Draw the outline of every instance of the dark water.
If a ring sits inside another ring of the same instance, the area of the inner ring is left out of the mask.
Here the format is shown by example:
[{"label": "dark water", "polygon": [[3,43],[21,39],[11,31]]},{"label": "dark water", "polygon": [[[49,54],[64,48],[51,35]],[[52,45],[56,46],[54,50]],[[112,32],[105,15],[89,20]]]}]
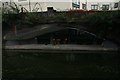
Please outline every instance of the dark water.
[{"label": "dark water", "polygon": [[97,53],[80,53],[82,52],[76,53],[49,53],[31,52],[21,52],[5,51],[4,49],[3,54],[3,79],[15,79],[22,78],[20,79],[33,78],[86,78],[90,79],[106,78],[117,80],[116,79],[120,77],[118,76],[120,72],[119,71],[120,66],[119,63],[119,53],[117,52],[111,52],[107,53],[101,52]]}]

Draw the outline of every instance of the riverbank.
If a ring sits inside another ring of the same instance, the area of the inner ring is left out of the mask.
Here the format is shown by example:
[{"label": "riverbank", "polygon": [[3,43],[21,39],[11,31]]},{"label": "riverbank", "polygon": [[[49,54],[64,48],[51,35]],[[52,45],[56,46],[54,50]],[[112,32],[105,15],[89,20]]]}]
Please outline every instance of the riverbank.
[{"label": "riverbank", "polygon": [[7,46],[3,47],[3,49],[8,51],[12,51],[16,52],[14,51],[27,52],[32,52],[30,51],[37,52],[44,52],[47,53],[47,52],[51,53],[49,52],[54,53],[78,53],[82,51],[83,52],[91,52],[89,53],[93,52],[91,53],[102,52],[108,52],[108,53],[112,51],[117,51],[120,49],[116,48],[109,48],[98,45],[52,45],[48,44],[50,45],[46,45],[38,44],[40,45],[36,44],[30,44],[32,45],[29,44],[27,45],[17,45]]}]

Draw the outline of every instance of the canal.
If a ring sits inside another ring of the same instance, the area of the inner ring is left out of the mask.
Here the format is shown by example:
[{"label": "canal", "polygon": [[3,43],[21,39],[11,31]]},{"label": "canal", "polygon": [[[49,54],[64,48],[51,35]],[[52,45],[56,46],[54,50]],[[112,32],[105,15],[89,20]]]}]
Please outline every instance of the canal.
[{"label": "canal", "polygon": [[115,80],[119,78],[119,76],[118,78],[120,72],[119,70],[120,66],[119,61],[119,55],[118,51],[104,52],[102,51],[98,53],[97,51],[93,53],[88,52],[84,53],[83,52],[75,53],[51,53],[47,52],[47,53],[38,52],[30,51],[32,52],[27,52],[21,51],[23,52],[15,51],[17,52],[3,50],[2,59],[3,57],[3,75],[2,73],[3,79],[22,79],[35,78],[39,79],[40,78],[71,78],[90,79],[101,79],[99,78],[106,79],[113,79]]}]

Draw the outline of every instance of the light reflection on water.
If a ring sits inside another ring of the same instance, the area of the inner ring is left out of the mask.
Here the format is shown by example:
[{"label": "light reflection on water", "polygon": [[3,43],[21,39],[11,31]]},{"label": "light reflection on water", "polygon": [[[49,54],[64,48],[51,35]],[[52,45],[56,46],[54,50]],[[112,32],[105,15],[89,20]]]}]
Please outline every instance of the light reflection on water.
[{"label": "light reflection on water", "polygon": [[104,53],[103,55],[103,52],[99,53],[74,53],[51,53],[27,52],[11,52],[3,51],[3,77],[6,78],[14,78],[12,77],[20,78],[18,77],[27,78],[47,78],[45,77],[52,78],[105,78],[103,77],[107,78],[111,77],[112,78],[118,78],[119,71],[118,69],[120,65],[118,63],[119,58],[118,53],[119,52],[114,52]]}]

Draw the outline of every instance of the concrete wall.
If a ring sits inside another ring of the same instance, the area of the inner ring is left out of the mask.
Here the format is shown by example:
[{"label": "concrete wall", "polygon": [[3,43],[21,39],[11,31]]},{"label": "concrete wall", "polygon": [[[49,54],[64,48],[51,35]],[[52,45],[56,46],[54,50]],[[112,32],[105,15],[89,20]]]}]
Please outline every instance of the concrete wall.
[{"label": "concrete wall", "polygon": [[5,44],[6,45],[10,46],[11,45],[17,45],[30,44],[37,44],[37,39],[32,38],[34,39],[24,40],[12,40],[14,41],[10,40],[6,41]]},{"label": "concrete wall", "polygon": [[51,3],[48,2],[44,5],[47,7],[54,7],[55,10],[62,11],[70,10],[72,7],[72,6],[71,2],[49,2]]}]

